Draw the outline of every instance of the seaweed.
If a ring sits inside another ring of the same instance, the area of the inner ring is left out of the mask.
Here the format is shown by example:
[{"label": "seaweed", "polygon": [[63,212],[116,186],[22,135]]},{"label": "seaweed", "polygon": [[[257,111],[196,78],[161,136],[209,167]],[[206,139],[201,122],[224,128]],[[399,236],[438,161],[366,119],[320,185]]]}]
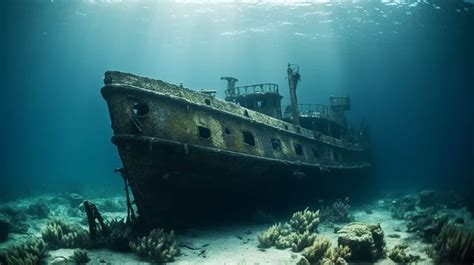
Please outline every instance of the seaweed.
[{"label": "seaweed", "polygon": [[447,262],[470,263],[470,264],[474,263],[474,230],[464,225],[456,224],[446,224],[441,230],[428,254],[437,262]]},{"label": "seaweed", "polygon": [[72,257],[72,261],[76,264],[86,264],[90,262],[91,260],[89,256],[87,251],[82,249],[78,249],[76,250],[75,250]]},{"label": "seaweed", "polygon": [[113,219],[107,222],[107,226],[110,232],[106,240],[106,247],[114,251],[123,252],[131,251],[130,250],[129,242],[133,241],[134,235],[131,224],[127,223],[125,219]]},{"label": "seaweed", "polygon": [[68,223],[58,219],[53,219],[48,223],[41,233],[44,240],[48,245],[51,249],[68,248],[87,248],[89,244],[89,239],[88,232],[83,228],[79,225]]},{"label": "seaweed", "polygon": [[419,261],[421,259],[419,255],[417,255],[407,254],[408,245],[403,244],[401,245],[397,245],[388,252],[388,257],[392,260],[397,263],[402,263],[406,264],[407,263],[411,263]]},{"label": "seaweed", "polygon": [[1,257],[0,260],[3,260],[6,264],[17,265],[31,265],[40,264],[46,257],[47,250],[47,246],[43,239],[39,238],[35,238],[26,241],[18,245],[12,246],[6,249],[4,253],[0,254]]},{"label": "seaweed", "polygon": [[130,243],[130,247],[133,252],[138,256],[157,263],[169,262],[174,261],[175,257],[179,254],[179,249],[175,239],[175,235],[173,231],[167,233],[162,229],[155,229],[150,232],[150,234]]}]

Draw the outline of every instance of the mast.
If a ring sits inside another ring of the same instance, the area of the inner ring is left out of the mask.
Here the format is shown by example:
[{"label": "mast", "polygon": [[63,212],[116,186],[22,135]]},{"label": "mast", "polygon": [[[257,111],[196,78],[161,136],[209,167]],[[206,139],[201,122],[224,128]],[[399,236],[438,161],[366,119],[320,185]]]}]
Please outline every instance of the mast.
[{"label": "mast", "polygon": [[287,70],[289,85],[290,94],[291,106],[292,115],[293,119],[292,120],[295,125],[299,125],[299,120],[298,107],[296,91],[297,85],[300,80],[299,67],[298,65],[294,64],[289,64],[288,62],[288,68]]}]

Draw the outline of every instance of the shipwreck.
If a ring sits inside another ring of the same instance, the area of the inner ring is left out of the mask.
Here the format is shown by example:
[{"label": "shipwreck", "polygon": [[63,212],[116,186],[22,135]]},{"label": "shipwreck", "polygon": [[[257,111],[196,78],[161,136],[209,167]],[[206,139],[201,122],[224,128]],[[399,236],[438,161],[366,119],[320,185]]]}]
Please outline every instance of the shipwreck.
[{"label": "shipwreck", "polygon": [[237,79],[232,77],[221,77],[227,84],[224,101],[215,97],[215,91],[205,90],[197,91],[162,81],[116,71],[106,71],[101,92],[107,103],[114,135],[111,140],[117,147],[123,166],[119,171],[125,179],[127,194],[130,189],[134,199],[129,200],[129,216],[136,210],[141,221],[154,226],[176,226],[190,216],[195,217],[209,209],[219,212],[231,207],[238,212],[247,208],[265,204],[275,206],[279,202],[297,198],[317,199],[320,194],[352,189],[364,183],[371,167],[367,126],[363,125],[356,129],[349,127],[344,113],[352,108],[349,97],[330,97],[330,106],[314,104],[298,105],[296,89],[300,79],[299,66],[289,64],[287,70],[291,104],[282,111],[281,97],[278,84],[267,83],[243,86],[236,86]]}]

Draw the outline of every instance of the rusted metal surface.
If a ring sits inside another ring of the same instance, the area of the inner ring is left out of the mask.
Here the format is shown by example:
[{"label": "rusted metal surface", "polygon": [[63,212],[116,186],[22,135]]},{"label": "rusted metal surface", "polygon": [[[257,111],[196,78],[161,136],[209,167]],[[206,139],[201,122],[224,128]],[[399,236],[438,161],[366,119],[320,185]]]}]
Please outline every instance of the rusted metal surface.
[{"label": "rusted metal surface", "polygon": [[[279,183],[313,185],[317,182],[320,186],[325,177],[330,178],[336,174],[362,172],[370,167],[369,151],[365,144],[347,141],[304,128],[241,106],[215,98],[208,94],[195,91],[161,81],[119,72],[106,72],[102,94],[107,101],[114,133],[113,142],[117,145],[140,216],[153,225],[165,225],[170,222],[177,222],[172,217],[180,214],[181,208],[185,203],[182,197],[189,198],[189,194],[212,194],[244,191],[247,197],[262,192],[253,189]],[[230,88],[235,88],[236,79],[231,79]]]}]

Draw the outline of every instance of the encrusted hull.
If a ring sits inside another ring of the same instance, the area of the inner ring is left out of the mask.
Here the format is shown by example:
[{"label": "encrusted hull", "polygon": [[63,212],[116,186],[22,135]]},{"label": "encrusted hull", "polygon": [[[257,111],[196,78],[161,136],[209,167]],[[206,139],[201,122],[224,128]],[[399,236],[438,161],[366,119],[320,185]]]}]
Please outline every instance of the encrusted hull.
[{"label": "encrusted hull", "polygon": [[[241,210],[261,204],[275,205],[276,202],[310,197],[317,200],[324,193],[344,193],[343,187],[354,189],[365,182],[370,166],[367,149],[359,145],[338,140],[241,107],[234,104],[216,99],[208,95],[159,81],[117,72],[107,72],[102,93],[108,104],[114,132],[113,143],[117,145],[133,194],[140,217],[153,226],[177,225],[184,217],[204,215],[206,209],[217,211],[232,207]],[[279,139],[276,147],[273,139]],[[345,185],[335,186],[343,181]]]}]

